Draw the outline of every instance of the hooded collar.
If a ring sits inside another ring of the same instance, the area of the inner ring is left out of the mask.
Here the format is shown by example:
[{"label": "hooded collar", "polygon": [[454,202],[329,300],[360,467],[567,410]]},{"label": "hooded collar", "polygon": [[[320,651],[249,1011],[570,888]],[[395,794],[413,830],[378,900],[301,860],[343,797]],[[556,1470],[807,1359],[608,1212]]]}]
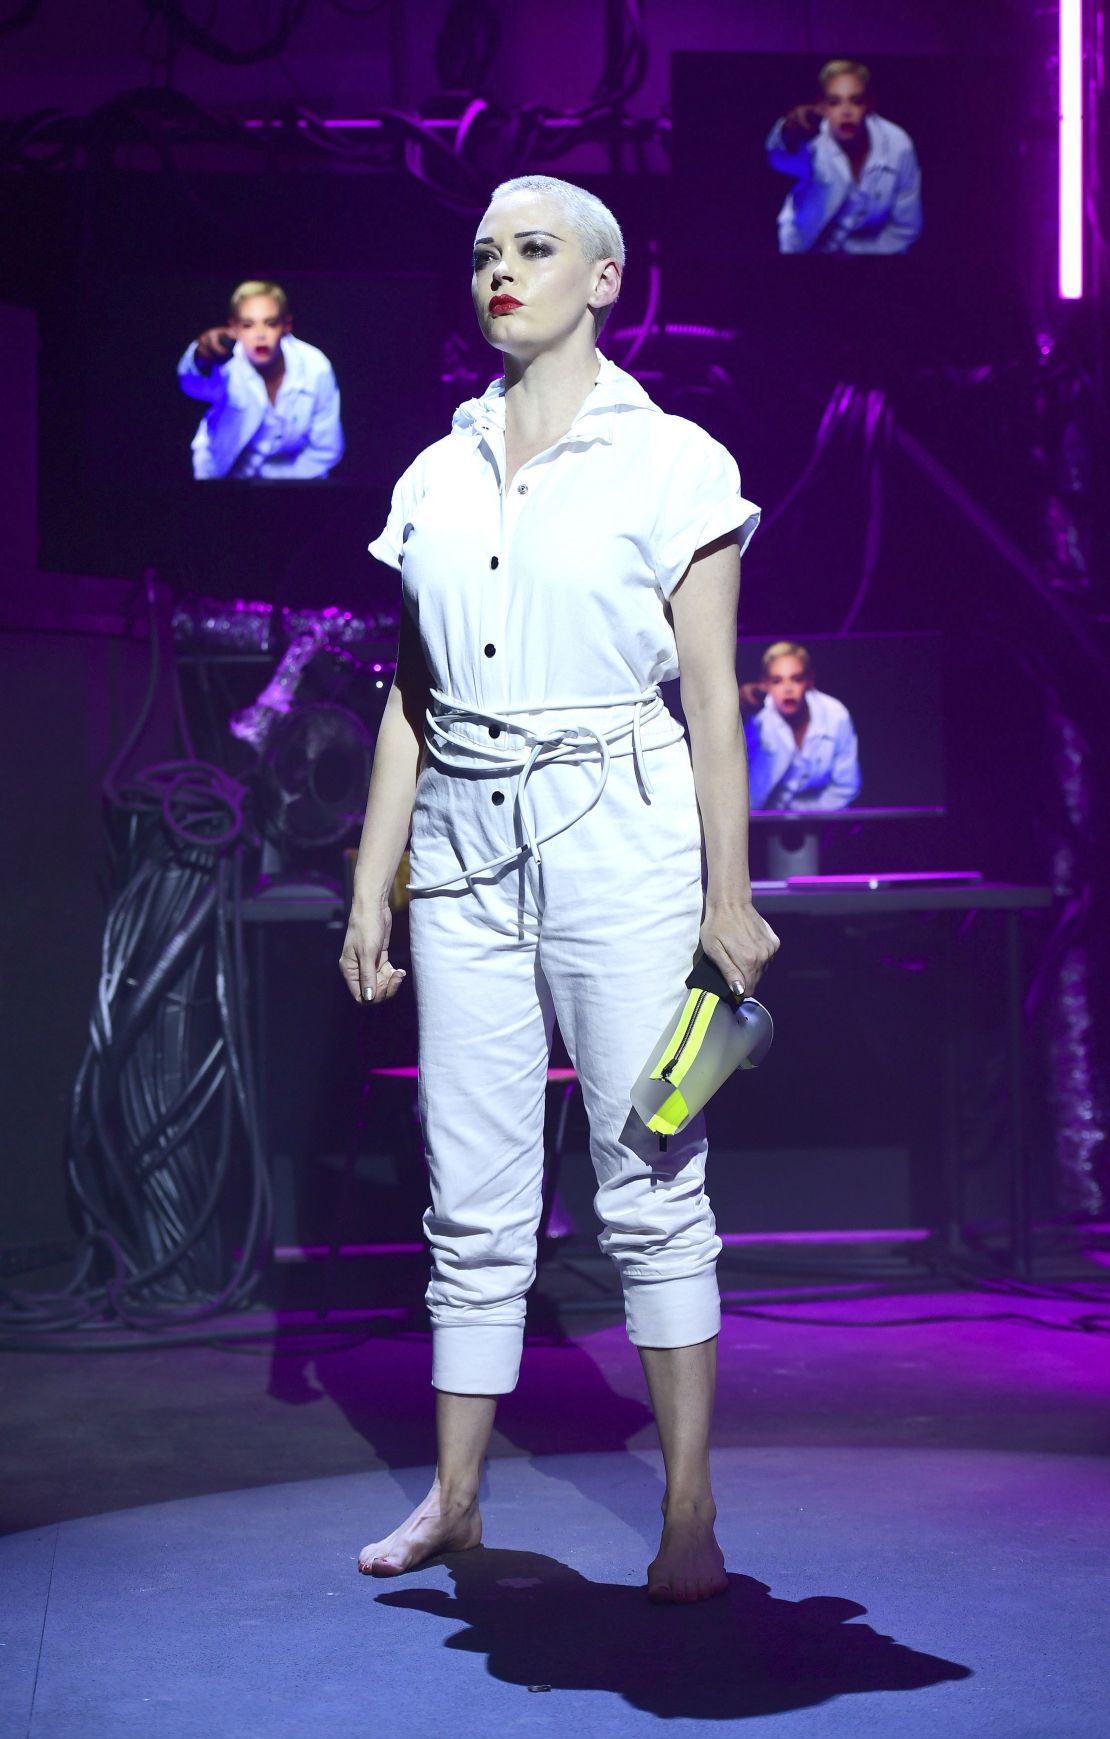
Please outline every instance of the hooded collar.
[{"label": "hooded collar", "polygon": [[[594,385],[584,401],[564,439],[574,438],[612,442],[612,425],[615,415],[632,411],[661,412],[640,383],[597,350],[598,374]],[[501,376],[492,381],[481,396],[465,401],[456,409],[452,421],[453,430],[481,435],[495,429],[503,432],[505,425],[505,378]]]}]

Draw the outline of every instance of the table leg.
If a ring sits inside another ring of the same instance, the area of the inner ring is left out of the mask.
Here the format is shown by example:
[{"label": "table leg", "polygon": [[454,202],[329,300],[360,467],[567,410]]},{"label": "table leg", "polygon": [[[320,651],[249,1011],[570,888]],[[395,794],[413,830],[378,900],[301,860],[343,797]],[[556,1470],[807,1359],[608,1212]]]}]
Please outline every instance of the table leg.
[{"label": "table leg", "polygon": [[261,1151],[266,1165],[272,1169],[267,1122],[267,1053],[265,925],[258,923],[253,926],[253,983],[245,987],[245,999],[248,1009],[253,1011],[253,1039],[257,1101],[256,1112]]},{"label": "table leg", "polygon": [[957,1257],[966,1255],[962,1208],[963,1186],[958,1078],[960,1045],[956,1019],[960,1004],[955,985],[955,947],[954,924],[947,920],[943,922],[941,1019],[942,1033],[942,1088],[941,1225],[943,1250],[946,1255]]},{"label": "table leg", "polygon": [[1014,909],[1005,915],[1005,935],[1007,978],[1007,1065],[1009,1108],[1009,1251],[1011,1268],[1022,1278],[1030,1278],[1032,1266],[1031,1194],[1024,1110],[1024,1037],[1020,913]]},{"label": "table leg", "polygon": [[542,1252],[545,1247],[561,1169],[569,1105],[578,1085],[577,1081],[572,1080],[565,1085],[562,1094],[555,1135],[550,1151],[546,1154],[542,1195],[541,1214],[537,1232],[537,1247]]}]

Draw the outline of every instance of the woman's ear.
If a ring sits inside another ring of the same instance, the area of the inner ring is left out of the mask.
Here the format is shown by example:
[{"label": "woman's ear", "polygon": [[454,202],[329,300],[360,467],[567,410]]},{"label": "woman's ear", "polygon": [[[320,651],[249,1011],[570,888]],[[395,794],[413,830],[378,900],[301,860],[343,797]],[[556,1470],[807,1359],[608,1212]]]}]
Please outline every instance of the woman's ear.
[{"label": "woman's ear", "polygon": [[589,300],[590,306],[596,310],[612,306],[618,300],[621,286],[621,267],[615,259],[609,259],[602,263],[596,277],[594,290]]}]

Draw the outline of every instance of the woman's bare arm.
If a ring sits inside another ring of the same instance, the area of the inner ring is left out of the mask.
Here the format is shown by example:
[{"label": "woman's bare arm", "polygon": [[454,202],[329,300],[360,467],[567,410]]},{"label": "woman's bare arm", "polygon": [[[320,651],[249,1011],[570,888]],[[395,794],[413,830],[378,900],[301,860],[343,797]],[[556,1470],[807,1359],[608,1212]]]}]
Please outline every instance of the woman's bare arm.
[{"label": "woman's bare arm", "polygon": [[388,958],[390,923],[388,899],[408,838],[423,743],[423,721],[428,702],[429,681],[417,630],[406,609],[402,614],[397,666],[378,731],[365,816],[355,870],[352,908],[339,966],[355,1000],[381,1002],[395,995],[406,974],[393,968]]},{"label": "woman's bare arm", "polygon": [[746,752],[735,670],[736,626],[741,564],[735,540],[731,535],[701,549],[671,597],[670,607],[679,655],[681,700],[689,731],[694,778],[701,818],[707,873],[706,906],[701,935],[702,945],[731,984],[739,981],[750,994],[778,947],[778,938],[753,907],[748,861],[748,792]]}]

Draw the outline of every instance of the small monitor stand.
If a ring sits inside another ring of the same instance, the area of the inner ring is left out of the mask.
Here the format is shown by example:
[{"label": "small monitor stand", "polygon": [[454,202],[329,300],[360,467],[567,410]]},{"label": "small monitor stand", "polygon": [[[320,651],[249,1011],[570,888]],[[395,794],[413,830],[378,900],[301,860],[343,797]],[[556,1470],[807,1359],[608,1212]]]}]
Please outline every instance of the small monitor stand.
[{"label": "small monitor stand", "polygon": [[766,872],[769,880],[786,881],[795,876],[816,876],[820,874],[820,834],[827,824],[839,824],[866,821],[942,816],[945,812],[942,806],[886,807],[849,807],[843,809],[822,811],[756,810],[751,813],[751,824],[767,829]]}]

